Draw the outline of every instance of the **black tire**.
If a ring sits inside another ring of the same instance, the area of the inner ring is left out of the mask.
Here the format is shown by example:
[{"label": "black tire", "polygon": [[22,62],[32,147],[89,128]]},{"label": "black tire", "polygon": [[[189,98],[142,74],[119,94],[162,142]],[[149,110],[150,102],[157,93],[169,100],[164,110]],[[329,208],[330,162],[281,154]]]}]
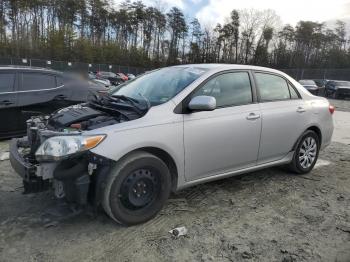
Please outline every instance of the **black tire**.
[{"label": "black tire", "polygon": [[160,211],[170,195],[171,187],[171,176],[168,168],[162,160],[155,156],[149,153],[140,151],[132,153],[128,156],[117,163],[112,169],[107,179],[104,191],[102,204],[105,211],[112,219],[121,224],[126,225],[136,225],[147,221],[153,218]]},{"label": "black tire", "polygon": [[[313,168],[317,161],[319,153],[320,145],[320,139],[317,134],[314,131],[310,130],[305,131],[299,140],[294,153],[292,162],[288,165],[288,169],[293,172],[297,174],[305,174],[310,172]],[[303,144],[308,138],[314,139],[314,140],[316,144],[316,148],[315,157],[312,162],[311,165],[306,167],[302,165],[301,161],[299,159],[300,156]]]}]

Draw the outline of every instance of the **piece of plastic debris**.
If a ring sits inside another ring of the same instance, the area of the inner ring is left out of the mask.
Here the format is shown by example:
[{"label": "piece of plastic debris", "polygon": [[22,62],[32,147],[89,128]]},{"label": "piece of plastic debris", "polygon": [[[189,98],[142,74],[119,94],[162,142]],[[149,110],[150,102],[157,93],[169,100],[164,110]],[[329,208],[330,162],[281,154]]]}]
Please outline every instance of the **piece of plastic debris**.
[{"label": "piece of plastic debris", "polygon": [[56,221],[52,221],[47,223],[43,226],[46,228],[52,227],[56,227],[58,224],[58,222]]},{"label": "piece of plastic debris", "polygon": [[9,158],[9,152],[4,152],[2,153],[1,153],[0,157],[0,161],[8,160]]},{"label": "piece of plastic debris", "polygon": [[177,237],[182,236],[183,236],[187,235],[188,231],[186,227],[179,227],[175,228],[169,231],[169,233]]}]

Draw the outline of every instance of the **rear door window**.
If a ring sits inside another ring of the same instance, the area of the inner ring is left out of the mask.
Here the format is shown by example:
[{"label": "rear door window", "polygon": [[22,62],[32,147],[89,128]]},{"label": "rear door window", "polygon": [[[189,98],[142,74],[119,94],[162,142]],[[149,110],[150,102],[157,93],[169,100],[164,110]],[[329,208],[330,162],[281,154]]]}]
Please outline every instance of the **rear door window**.
[{"label": "rear door window", "polygon": [[290,99],[290,94],[288,85],[285,79],[279,76],[271,74],[265,73],[259,73],[255,72],[255,77],[260,94],[260,99],[264,102],[272,101],[285,100]]},{"label": "rear door window", "polygon": [[14,91],[15,75],[15,73],[0,73],[0,93],[9,92],[10,92]]},{"label": "rear door window", "polygon": [[23,73],[22,76],[22,82],[21,91],[25,91],[38,90],[55,88],[56,86],[56,80],[54,75],[38,73]]}]

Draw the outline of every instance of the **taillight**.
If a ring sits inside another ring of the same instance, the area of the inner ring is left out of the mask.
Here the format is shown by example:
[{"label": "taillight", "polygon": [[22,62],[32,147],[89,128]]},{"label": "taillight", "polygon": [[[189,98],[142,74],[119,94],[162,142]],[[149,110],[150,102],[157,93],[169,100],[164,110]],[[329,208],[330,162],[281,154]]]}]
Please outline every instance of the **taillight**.
[{"label": "taillight", "polygon": [[332,115],[334,113],[335,109],[336,108],[332,105],[329,105],[329,111]]}]

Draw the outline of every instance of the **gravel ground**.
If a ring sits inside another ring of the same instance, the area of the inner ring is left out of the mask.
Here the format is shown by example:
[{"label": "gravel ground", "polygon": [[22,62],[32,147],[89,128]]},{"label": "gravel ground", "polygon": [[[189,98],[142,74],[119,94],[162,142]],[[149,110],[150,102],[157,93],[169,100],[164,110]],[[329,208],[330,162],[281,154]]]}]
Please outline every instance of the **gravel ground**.
[{"label": "gravel ground", "polygon": [[[308,176],[295,176],[277,167],[241,176],[201,185],[173,194],[166,206],[156,218],[143,225],[126,228],[115,224],[102,212],[95,217],[85,213],[58,223],[47,223],[42,218],[42,213],[55,203],[50,193],[22,195],[21,181],[11,168],[8,160],[0,161],[0,261],[281,261],[285,262],[298,261],[350,261],[350,150],[345,135],[350,133],[343,121],[338,121],[338,129],[335,142],[322,152],[316,167]],[[176,238],[167,232],[177,226],[184,226],[188,228],[188,235]],[[331,100],[339,111],[350,112],[350,101]],[[5,152],[8,147],[7,142],[0,142],[0,152]],[[350,113],[346,114],[342,112],[341,117],[345,116],[350,123]]]},{"label": "gravel ground", "polygon": [[336,111],[337,110],[339,111],[350,112],[350,100],[329,99],[330,103],[336,107]]}]

